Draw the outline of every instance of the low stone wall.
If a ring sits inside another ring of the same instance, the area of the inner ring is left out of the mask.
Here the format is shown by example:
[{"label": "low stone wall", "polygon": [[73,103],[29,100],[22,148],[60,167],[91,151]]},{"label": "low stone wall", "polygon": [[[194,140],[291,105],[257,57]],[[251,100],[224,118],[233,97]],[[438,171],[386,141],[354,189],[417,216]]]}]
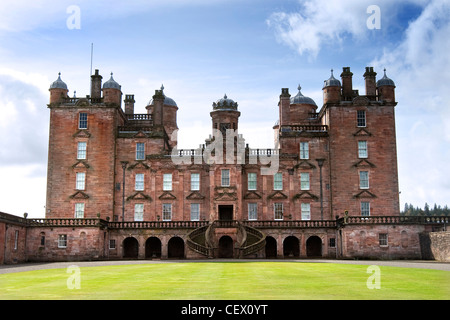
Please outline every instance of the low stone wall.
[{"label": "low stone wall", "polygon": [[440,261],[446,262],[450,262],[450,231],[442,231],[440,232],[425,232],[420,235],[421,242],[421,246],[423,259],[435,260]]}]

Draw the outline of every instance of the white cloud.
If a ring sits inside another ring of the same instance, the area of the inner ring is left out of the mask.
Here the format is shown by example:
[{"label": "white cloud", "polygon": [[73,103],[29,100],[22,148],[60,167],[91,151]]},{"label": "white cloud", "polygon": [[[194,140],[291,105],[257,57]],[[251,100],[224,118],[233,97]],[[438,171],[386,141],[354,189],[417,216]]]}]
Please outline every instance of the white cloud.
[{"label": "white cloud", "polygon": [[421,206],[426,202],[430,204],[436,203],[442,205],[447,204],[450,197],[450,186],[447,181],[450,174],[448,163],[450,156],[450,94],[448,87],[450,80],[450,59],[448,53],[450,49],[450,3],[445,0],[435,0],[428,3],[418,18],[410,24],[405,33],[404,41],[394,50],[384,52],[380,58],[374,60],[371,65],[378,69],[388,67],[388,73],[394,80],[397,86],[396,93],[399,104],[396,109],[397,119],[397,127],[400,189],[402,201]]},{"label": "white cloud", "polygon": [[[392,18],[395,17],[396,8],[400,4],[396,1],[380,0],[375,2],[372,0],[344,0],[340,1],[318,0],[308,0],[306,1],[300,1],[300,9],[296,12],[277,12],[272,14],[266,22],[270,27],[274,28],[279,41],[292,47],[300,54],[306,53],[312,57],[316,57],[324,46],[330,45],[334,47],[342,45],[345,38],[349,36],[354,38],[360,40],[368,33],[367,20],[372,18],[374,12],[368,10],[369,6],[375,5],[380,8],[381,28],[385,29],[390,23]],[[409,0],[402,3],[413,3],[417,5],[422,5],[426,0]]]}]

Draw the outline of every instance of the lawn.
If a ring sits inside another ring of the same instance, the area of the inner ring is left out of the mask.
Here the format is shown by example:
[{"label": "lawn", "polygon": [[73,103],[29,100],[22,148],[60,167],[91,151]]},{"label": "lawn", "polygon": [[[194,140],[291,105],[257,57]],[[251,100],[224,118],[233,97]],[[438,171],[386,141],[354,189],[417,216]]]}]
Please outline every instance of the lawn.
[{"label": "lawn", "polygon": [[101,299],[129,299],[174,300],[186,299],[193,300],[287,300],[318,299],[322,300],[343,299],[362,299],[366,300],[379,299],[413,299],[417,300],[434,299],[449,299],[450,288],[450,272],[435,270],[392,267],[380,267],[379,282],[380,288],[369,289],[367,283],[374,284],[369,277],[375,274],[368,273],[368,266],[327,263],[277,262],[210,262],[198,262],[118,265],[102,267],[81,267],[78,273],[68,273],[66,269],[51,269],[16,273],[0,274],[0,299],[86,299],[90,300]]}]

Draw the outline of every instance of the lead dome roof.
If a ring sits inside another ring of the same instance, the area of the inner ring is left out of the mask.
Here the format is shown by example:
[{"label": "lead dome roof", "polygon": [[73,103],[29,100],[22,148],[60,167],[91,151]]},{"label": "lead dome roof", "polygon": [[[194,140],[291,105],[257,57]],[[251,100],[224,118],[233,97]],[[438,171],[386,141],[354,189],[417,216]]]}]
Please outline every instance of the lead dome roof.
[{"label": "lead dome roof", "polygon": [[[177,107],[177,105],[175,101],[171,98],[166,96],[164,93],[164,87],[162,84],[161,89],[161,91],[165,98],[163,104],[169,106],[173,106]],[[148,105],[153,105],[153,98],[149,101]]]},{"label": "lead dome roof", "polygon": [[308,104],[317,106],[314,100],[312,98],[304,96],[301,92],[301,87],[299,83],[298,88],[298,92],[296,96],[290,98],[290,103],[293,104]]}]

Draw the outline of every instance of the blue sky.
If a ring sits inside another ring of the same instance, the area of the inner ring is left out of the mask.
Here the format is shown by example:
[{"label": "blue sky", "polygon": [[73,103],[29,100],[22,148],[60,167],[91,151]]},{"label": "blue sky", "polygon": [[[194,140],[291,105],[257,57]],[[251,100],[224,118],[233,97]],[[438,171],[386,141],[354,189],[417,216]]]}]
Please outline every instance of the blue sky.
[{"label": "blue sky", "polygon": [[[211,133],[209,113],[212,103],[226,94],[240,104],[240,130],[251,147],[273,147],[272,125],[277,121],[277,102],[282,87],[288,87],[294,95],[300,82],[303,94],[313,98],[320,107],[322,103],[322,86],[333,68],[338,77],[344,65],[352,68],[354,87],[364,94],[363,74],[365,66],[374,66],[380,79],[384,68],[397,85],[397,140],[401,207],[406,202],[422,207],[425,203],[450,204],[450,170],[447,163],[450,158],[450,89],[450,36],[450,2],[442,0],[409,0],[399,1],[377,0],[348,0],[340,1],[318,0],[242,0],[90,1],[2,0],[0,7],[0,139],[0,211],[18,215],[28,212],[31,217],[44,217],[49,111],[46,106],[49,98],[48,88],[59,72],[69,88],[69,95],[86,96],[89,92],[91,43],[94,43],[93,69],[99,69],[105,82],[114,72],[114,79],[122,85],[123,94],[134,94],[136,101],[135,112],[143,113],[155,90],[164,84],[166,94],[178,103],[179,145],[186,148],[196,148]],[[369,30],[366,23],[371,14],[366,11],[371,4],[380,7],[381,28]],[[79,9],[80,28],[71,29],[66,25],[73,13],[68,8],[74,5]]]}]

